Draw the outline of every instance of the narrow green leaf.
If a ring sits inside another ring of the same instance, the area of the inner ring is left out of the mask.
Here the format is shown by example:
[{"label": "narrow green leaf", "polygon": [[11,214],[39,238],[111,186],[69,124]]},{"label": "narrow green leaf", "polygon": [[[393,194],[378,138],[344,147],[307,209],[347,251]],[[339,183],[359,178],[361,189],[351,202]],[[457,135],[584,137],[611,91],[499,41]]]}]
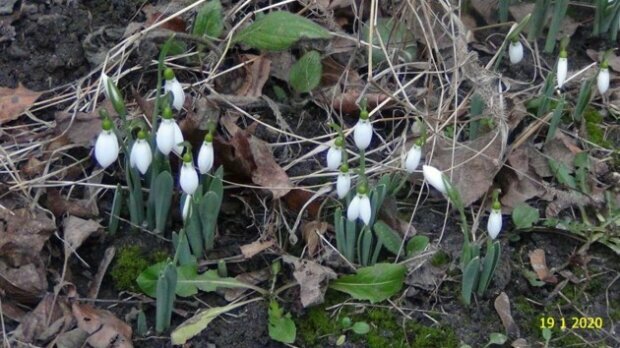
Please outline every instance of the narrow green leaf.
[{"label": "narrow green leaf", "polygon": [[461,295],[465,305],[470,305],[471,301],[471,296],[474,288],[477,286],[480,269],[480,261],[479,257],[474,257],[467,265],[463,273]]},{"label": "narrow green leaf", "polygon": [[318,86],[320,82],[322,74],[322,66],[320,53],[316,51],[310,51],[303,55],[297,62],[293,64],[289,72],[289,84],[299,93],[308,93]]},{"label": "narrow green leaf", "polygon": [[367,300],[373,303],[377,303],[389,298],[399,292],[402,288],[406,272],[406,266],[399,264],[380,263],[373,266],[358,269],[356,274],[343,276],[331,283],[330,288],[346,293],[359,300]]},{"label": "narrow green leaf", "polygon": [[110,215],[108,222],[108,229],[110,234],[115,234],[118,229],[119,223],[119,217],[122,207],[123,197],[123,193],[121,185],[117,184],[111,210]]},{"label": "narrow green leaf", "polygon": [[340,253],[346,256],[346,241],[345,236],[344,223],[342,213],[342,208],[336,208],[334,215],[334,226],[336,237],[336,247]]},{"label": "narrow green leaf", "polygon": [[156,177],[152,193],[154,196],[156,227],[156,233],[164,233],[168,218],[171,202],[173,190],[173,178],[169,171],[163,171]]},{"label": "narrow green leaf", "polygon": [[548,130],[546,138],[546,143],[554,139],[556,131],[561,119],[566,101],[565,100],[565,95],[562,96],[557,105],[552,116]]},{"label": "narrow green leaf", "polygon": [[565,17],[568,6],[568,0],[556,0],[554,12],[547,36],[544,48],[544,53],[552,53],[555,47],[556,40],[561,26],[562,21]]},{"label": "narrow green leaf", "polygon": [[524,229],[531,228],[539,219],[539,213],[537,209],[532,207],[526,203],[521,203],[515,207],[512,213],[512,220],[515,225],[516,229]]},{"label": "narrow green leaf", "polygon": [[289,48],[298,41],[303,38],[312,39],[326,39],[330,38],[330,32],[307,18],[285,11],[274,11],[256,20],[250,25],[239,32],[233,37],[233,42],[240,42],[253,48],[270,51],[281,51]]},{"label": "narrow green leaf", "polygon": [[577,183],[580,190],[584,193],[589,193],[589,189],[587,184],[587,180],[589,168],[589,160],[588,153],[585,151],[579,153],[575,156],[574,163],[576,168],[575,173],[575,179]]},{"label": "narrow green leaf", "polygon": [[508,339],[507,336],[501,333],[493,332],[495,333],[491,333],[489,337],[489,344],[503,345],[507,340]]},{"label": "narrow green leaf", "polygon": [[158,277],[156,292],[156,331],[160,333],[168,329],[170,325],[175,296],[175,288],[177,281],[177,270],[174,264],[170,262],[166,264],[163,270]]},{"label": "narrow green leaf", "polygon": [[199,208],[199,213],[202,229],[202,234],[205,250],[212,250],[214,246],[215,231],[217,226],[217,219],[219,212],[221,202],[221,198],[215,193],[210,191],[205,194],[201,200]]},{"label": "narrow green leaf", "polygon": [[361,239],[358,241],[359,247],[360,252],[361,250],[361,254],[359,257],[360,263],[364,266],[368,266],[372,252],[373,240],[372,232],[369,227],[365,226],[362,230],[359,238]]},{"label": "narrow green leaf", "polygon": [[357,233],[357,226],[355,221],[351,221],[344,217],[342,217],[342,221],[344,221],[345,226],[346,240],[346,244],[347,248],[346,250],[345,257],[351,262],[355,262],[355,250],[357,238],[358,238]]},{"label": "narrow green leaf", "polygon": [[429,238],[426,236],[421,235],[417,235],[417,236],[412,237],[408,242],[406,246],[406,252],[409,257],[414,256],[419,253],[423,252],[429,244]]},{"label": "narrow green leaf", "polygon": [[173,241],[173,245],[175,249],[175,255],[177,255],[180,266],[189,265],[195,265],[197,261],[196,256],[192,255],[187,236],[184,230],[181,230],[179,233],[173,232],[172,237]]},{"label": "narrow green leaf", "polygon": [[206,35],[213,38],[218,38],[221,34],[224,27],[222,11],[222,6],[219,0],[211,0],[200,8],[197,13],[192,30],[192,34],[199,37]]},{"label": "narrow green leaf", "polygon": [[279,342],[291,344],[295,342],[296,334],[296,327],[294,322],[291,318],[290,312],[285,315],[284,316],[283,311],[275,300],[271,300],[268,312],[268,330],[271,338]]},{"label": "narrow green leaf", "polygon": [[[189,215],[186,220],[186,224],[185,229],[187,235],[187,239],[192,253],[197,259],[201,259],[204,253],[204,243],[202,231],[201,221],[199,211],[199,203],[197,203],[192,199]],[[184,199],[191,199],[191,197],[187,197]]]},{"label": "narrow green leaf", "polygon": [[573,120],[577,121],[581,121],[583,114],[590,102],[592,88],[594,84],[595,78],[591,78],[582,82],[575,107],[573,113]]},{"label": "narrow green leaf", "polygon": [[510,0],[499,0],[499,18],[501,23],[507,22],[508,20],[508,16]]},{"label": "narrow green leaf", "polygon": [[166,266],[167,262],[165,261],[150,266],[141,273],[136,280],[137,283],[141,290],[147,295],[151,297],[156,297],[156,289],[159,276],[163,270]]},{"label": "narrow green leaf", "polygon": [[380,240],[387,250],[396,255],[398,255],[402,243],[402,239],[399,234],[384,222],[381,220],[374,224],[373,228],[379,240]]},{"label": "narrow green leaf", "polygon": [[536,40],[541,33],[545,23],[546,23],[545,19],[547,16],[547,12],[550,5],[550,0],[536,0],[535,6],[532,12],[533,14],[531,19],[529,22],[528,41],[532,42]]},{"label": "narrow green leaf", "polygon": [[490,283],[498,263],[499,259],[501,255],[501,247],[499,241],[495,241],[494,243],[488,242],[487,245],[487,251],[484,258],[478,286],[478,296],[482,297],[486,291]]}]

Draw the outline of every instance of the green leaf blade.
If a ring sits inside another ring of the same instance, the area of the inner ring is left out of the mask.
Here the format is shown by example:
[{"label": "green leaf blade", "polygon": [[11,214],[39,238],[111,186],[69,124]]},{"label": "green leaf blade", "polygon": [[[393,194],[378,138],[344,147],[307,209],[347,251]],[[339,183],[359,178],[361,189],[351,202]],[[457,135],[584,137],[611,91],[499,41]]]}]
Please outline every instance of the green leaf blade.
[{"label": "green leaf blade", "polygon": [[299,93],[307,93],[316,88],[319,84],[321,79],[323,66],[322,66],[320,53],[316,51],[310,51],[303,55],[291,68],[289,74],[289,84]]},{"label": "green leaf blade", "polygon": [[370,267],[360,268],[356,274],[343,276],[330,284],[330,288],[346,293],[359,300],[367,300],[373,303],[377,303],[389,298],[401,290],[403,285],[406,271],[406,266],[397,264],[380,263]]}]

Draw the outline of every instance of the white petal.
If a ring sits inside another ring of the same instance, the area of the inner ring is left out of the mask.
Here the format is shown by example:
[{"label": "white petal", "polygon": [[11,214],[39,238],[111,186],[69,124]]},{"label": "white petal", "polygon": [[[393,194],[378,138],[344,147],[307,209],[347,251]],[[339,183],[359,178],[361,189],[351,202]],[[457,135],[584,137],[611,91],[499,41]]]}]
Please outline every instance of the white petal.
[{"label": "white petal", "polygon": [[203,142],[198,154],[197,163],[199,170],[201,174],[205,174],[212,168],[214,160],[214,153],[213,146],[211,142]]},{"label": "white petal", "polygon": [[609,87],[610,81],[610,76],[609,69],[607,68],[601,68],[599,72],[597,78],[597,86],[600,94],[605,94],[607,91]]},{"label": "white petal", "polygon": [[354,139],[355,143],[359,150],[365,150],[370,144],[372,137],[373,133],[373,129],[371,123],[367,120],[359,120],[354,129]]},{"label": "white petal", "polygon": [[183,203],[182,210],[182,215],[183,221],[185,221],[189,215],[189,212],[191,204],[190,203],[192,199],[192,196],[190,195],[185,195],[185,199]]},{"label": "white petal", "polygon": [[342,160],[342,150],[339,148],[333,146],[328,149],[327,156],[326,155],[327,161],[327,169],[331,170],[333,171],[338,169],[341,164]]},{"label": "white petal", "polygon": [[421,148],[417,145],[414,144],[410,150],[408,152],[406,157],[404,166],[406,170],[408,173],[412,173],[418,166],[420,162],[421,156]]},{"label": "white petal", "polygon": [[147,141],[142,139],[138,139],[134,144],[131,151],[130,160],[132,167],[137,167],[140,173],[144,175],[147,171],[152,161],[152,154],[151,149]]},{"label": "white petal", "polygon": [[354,221],[359,217],[360,213],[360,197],[359,195],[355,195],[355,196],[351,201],[349,204],[347,211],[347,219],[351,221]]},{"label": "white petal", "polygon": [[492,212],[490,213],[487,225],[487,229],[488,233],[491,238],[492,239],[496,239],[502,228],[502,217],[501,210],[492,210]]},{"label": "white petal", "polygon": [[565,79],[566,81],[568,65],[567,58],[560,57],[558,61],[557,70],[557,76],[558,88],[560,88],[563,86]]},{"label": "white petal", "polygon": [[181,168],[180,173],[180,184],[181,188],[186,194],[191,195],[195,192],[198,186],[199,181],[197,172],[194,167],[192,163],[184,163]]},{"label": "white petal", "polygon": [[184,138],[180,128],[176,122],[173,122],[174,132],[174,145],[173,150],[176,154],[180,156],[182,154],[184,146],[179,144],[184,142]]},{"label": "white petal", "polygon": [[119,153],[119,147],[117,139],[115,134],[111,131],[102,131],[97,138],[95,146],[95,157],[97,161],[101,167],[106,168],[110,165],[115,162],[118,157]]},{"label": "white petal", "polygon": [[366,226],[370,223],[371,215],[372,211],[371,210],[371,204],[368,195],[363,195],[360,200],[360,205],[359,209],[360,213],[360,217]]},{"label": "white petal", "polygon": [[446,194],[447,190],[445,184],[443,180],[443,175],[441,171],[434,167],[427,165],[423,165],[423,172],[425,179],[428,183],[430,185],[442,193]]},{"label": "white petal", "polygon": [[350,175],[347,173],[340,173],[337,178],[336,189],[337,187],[337,194],[339,199],[342,199],[347,196],[348,192],[350,191],[351,181]]},{"label": "white petal", "polygon": [[173,78],[172,80],[166,80],[164,86],[164,90],[167,92],[171,92],[172,96],[173,96],[173,100],[172,104],[173,108],[179,111],[181,110],[184,104],[185,98],[185,94],[181,85],[177,79]]},{"label": "white petal", "polygon": [[516,64],[520,62],[523,58],[524,54],[523,49],[523,47],[520,41],[516,41],[518,42],[511,42],[509,45],[509,55],[510,61],[512,64]]},{"label": "white petal", "polygon": [[172,150],[174,146],[174,136],[175,132],[173,123],[175,121],[168,119],[163,119],[159,126],[156,136],[156,140],[157,146],[159,150],[163,155],[167,156]]}]

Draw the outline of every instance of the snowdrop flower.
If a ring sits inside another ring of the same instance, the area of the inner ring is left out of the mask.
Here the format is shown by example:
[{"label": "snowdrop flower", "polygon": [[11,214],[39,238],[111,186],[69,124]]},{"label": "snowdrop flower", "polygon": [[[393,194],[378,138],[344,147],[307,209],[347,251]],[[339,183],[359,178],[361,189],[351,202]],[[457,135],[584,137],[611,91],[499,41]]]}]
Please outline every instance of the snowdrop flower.
[{"label": "snowdrop flower", "polygon": [[168,156],[169,154],[175,146],[175,126],[176,122],[172,119],[172,112],[169,108],[165,108],[162,113],[162,120],[157,131],[156,140],[157,146],[159,150],[163,155]]},{"label": "snowdrop flower", "polygon": [[339,199],[342,199],[347,196],[348,192],[350,191],[351,183],[351,178],[350,178],[348,165],[344,164],[340,167],[340,172],[337,178],[336,188],[337,194]]},{"label": "snowdrop flower", "polygon": [[607,62],[605,61],[600,64],[600,69],[597,76],[597,84],[598,90],[601,95],[605,94],[609,88],[610,80],[610,75]]},{"label": "snowdrop flower", "polygon": [[430,185],[445,195],[447,193],[447,189],[446,185],[444,181],[442,172],[436,168],[429,165],[423,165],[423,174],[425,179],[428,183]]},{"label": "snowdrop flower", "polygon": [[520,62],[523,58],[524,54],[523,49],[523,47],[521,43],[518,39],[516,39],[509,44],[509,57],[511,64],[516,64]]},{"label": "snowdrop flower", "polygon": [[192,196],[190,195],[185,195],[185,200],[183,201],[182,210],[182,215],[183,221],[185,221],[189,215],[190,208],[191,204]]},{"label": "snowdrop flower", "polygon": [[557,66],[557,76],[558,88],[562,88],[567,76],[568,64],[567,57],[567,53],[565,50],[561,50],[563,51],[560,51],[559,58]]},{"label": "snowdrop flower", "polygon": [[342,163],[344,140],[339,135],[334,142],[334,146],[330,147],[327,153],[326,159],[327,163],[327,169],[332,170],[337,170]]},{"label": "snowdrop flower", "polygon": [[492,240],[496,239],[502,228],[502,219],[501,206],[498,199],[498,190],[493,192],[494,200],[491,212],[488,219],[487,227],[487,231]]},{"label": "snowdrop flower", "polygon": [[183,163],[180,172],[180,185],[182,190],[188,195],[192,195],[196,190],[198,186],[199,182],[198,174],[194,166],[192,161],[192,157],[190,153],[186,153],[183,157]]},{"label": "snowdrop flower", "polygon": [[207,133],[199,151],[197,162],[198,167],[201,174],[206,174],[212,168],[214,161],[214,151],[212,142],[213,140],[213,136],[211,133]]},{"label": "snowdrop flower", "polygon": [[184,142],[184,138],[182,132],[180,128],[176,122],[173,122],[174,138],[174,145],[172,149],[172,151],[176,154],[180,156],[181,155],[183,151],[183,147],[182,143]]},{"label": "snowdrop flower", "polygon": [[369,146],[372,139],[373,131],[372,125],[369,121],[368,117],[368,113],[365,109],[360,112],[360,117],[358,122],[354,128],[354,140],[356,145],[360,151],[364,150]]},{"label": "snowdrop flower", "polygon": [[116,112],[120,114],[125,114],[126,110],[122,94],[116,85],[110,77],[106,73],[102,71],[101,80],[102,85],[104,94],[106,99],[110,100]]},{"label": "snowdrop flower", "polygon": [[130,155],[130,164],[133,169],[137,167],[140,173],[144,175],[147,171],[152,161],[152,155],[151,148],[147,141],[147,133],[143,130],[138,131],[138,138],[132,147]]},{"label": "snowdrop flower", "polygon": [[185,94],[181,85],[176,78],[172,69],[166,68],[164,71],[164,76],[165,80],[164,89],[165,92],[170,92],[173,98],[172,101],[172,106],[178,111],[182,110],[184,104],[185,98]]},{"label": "snowdrop flower", "polygon": [[354,221],[358,218],[362,220],[365,225],[370,224],[371,212],[372,214],[370,200],[367,194],[366,190],[365,185],[361,185],[358,189],[357,195],[352,199],[348,207],[347,212],[347,217],[349,221]]},{"label": "snowdrop flower", "polygon": [[421,152],[421,148],[416,142],[411,148],[408,152],[405,159],[404,163],[404,167],[407,172],[409,173],[413,173],[413,172],[418,166],[419,165],[422,153]]},{"label": "snowdrop flower", "polygon": [[102,168],[106,168],[110,165],[115,162],[119,154],[119,147],[118,140],[113,130],[113,125],[111,120],[107,117],[102,122],[102,131],[98,136],[96,141],[94,154],[97,161]]}]

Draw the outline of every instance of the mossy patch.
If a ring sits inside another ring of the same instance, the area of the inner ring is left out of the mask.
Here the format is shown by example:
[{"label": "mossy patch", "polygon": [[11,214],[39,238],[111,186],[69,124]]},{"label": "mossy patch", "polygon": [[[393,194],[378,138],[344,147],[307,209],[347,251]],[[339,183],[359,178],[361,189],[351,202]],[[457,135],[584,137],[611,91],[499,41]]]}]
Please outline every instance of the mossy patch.
[{"label": "mossy patch", "polygon": [[589,140],[594,143],[598,145],[606,148],[610,148],[611,146],[610,142],[605,139],[605,133],[601,125],[603,120],[603,116],[599,112],[593,108],[589,107],[584,113],[584,117],[586,132]]},{"label": "mossy patch", "polygon": [[152,264],[166,260],[168,257],[168,252],[161,250],[156,251],[148,256],[141,250],[139,246],[128,246],[120,248],[112,268],[110,274],[114,282],[115,288],[120,291],[134,291],[138,290],[136,279],[140,273]]}]

